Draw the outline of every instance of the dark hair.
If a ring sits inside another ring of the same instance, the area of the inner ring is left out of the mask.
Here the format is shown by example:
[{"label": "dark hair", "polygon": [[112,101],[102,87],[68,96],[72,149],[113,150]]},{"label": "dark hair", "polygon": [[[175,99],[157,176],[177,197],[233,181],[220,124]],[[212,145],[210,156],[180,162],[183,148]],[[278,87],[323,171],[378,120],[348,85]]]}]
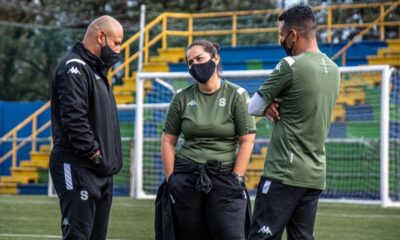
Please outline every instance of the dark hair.
[{"label": "dark hair", "polygon": [[295,29],[300,32],[301,36],[308,37],[312,34],[316,35],[315,34],[317,29],[317,24],[315,16],[312,11],[312,10],[309,6],[301,4],[302,5],[296,5],[291,7],[287,9],[279,16],[278,21],[284,21],[284,26],[287,28],[291,28]]},{"label": "dark hair", "polygon": [[[212,59],[213,58],[218,54],[218,56],[220,52],[220,48],[219,44],[211,42],[211,41],[203,39],[199,40],[197,40],[192,43],[186,48],[186,52],[194,46],[202,46],[205,52],[209,53]],[[221,57],[220,60],[217,66],[218,74],[220,77],[222,72]],[[186,55],[186,59],[187,61],[187,57]]]}]

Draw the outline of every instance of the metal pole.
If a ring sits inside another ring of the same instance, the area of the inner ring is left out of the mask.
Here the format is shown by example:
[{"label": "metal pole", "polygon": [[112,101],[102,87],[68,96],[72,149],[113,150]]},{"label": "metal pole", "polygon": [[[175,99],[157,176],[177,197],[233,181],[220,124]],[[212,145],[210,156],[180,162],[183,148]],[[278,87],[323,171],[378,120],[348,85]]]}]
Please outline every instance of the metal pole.
[{"label": "metal pole", "polygon": [[145,5],[141,5],[140,16],[140,29],[139,46],[139,50],[140,50],[138,58],[137,72],[141,72],[142,71],[143,59],[144,41],[144,37],[145,19],[145,15],[146,7]]},{"label": "metal pole", "polygon": [[382,72],[381,95],[381,115],[380,144],[380,166],[381,164],[380,173],[381,199],[381,207],[388,207],[390,202],[389,193],[389,123],[390,119],[389,112],[389,108],[390,100],[389,102],[390,86],[390,70],[389,66],[385,66]]},{"label": "metal pole", "polygon": [[[144,79],[137,76],[139,75],[137,73],[136,84],[136,107],[135,130],[134,143],[135,141],[134,150],[135,176],[136,180],[130,183],[135,186],[135,190],[129,194],[138,198],[142,195],[142,180],[143,170],[142,168],[143,148],[143,93],[144,89],[143,88],[144,84],[143,83]],[[139,54],[137,72],[139,73],[142,71],[143,59],[143,51],[144,47],[143,44],[144,40],[145,20],[145,14],[146,6],[141,4],[140,31],[139,46],[140,50]]]}]

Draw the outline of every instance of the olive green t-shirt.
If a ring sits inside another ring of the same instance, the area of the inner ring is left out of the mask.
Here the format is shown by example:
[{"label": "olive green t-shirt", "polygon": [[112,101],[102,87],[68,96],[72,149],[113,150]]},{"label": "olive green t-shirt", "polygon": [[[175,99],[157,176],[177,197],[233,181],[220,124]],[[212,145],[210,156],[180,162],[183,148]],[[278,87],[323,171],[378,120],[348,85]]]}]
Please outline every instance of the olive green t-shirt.
[{"label": "olive green t-shirt", "polygon": [[306,52],[297,56],[284,58],[279,62],[270,76],[258,90],[259,95],[268,103],[277,98],[282,100],[280,107],[280,120],[274,123],[271,139],[268,148],[264,170],[264,176],[272,179],[281,180],[284,184],[309,188],[324,189],[326,185],[325,181],[326,171],[325,142],[329,131],[331,115],[339,92],[340,74],[337,65],[324,54],[315,52]]},{"label": "olive green t-shirt", "polygon": [[208,160],[217,160],[225,164],[234,163],[238,149],[238,137],[244,135],[255,132],[255,119],[247,113],[249,98],[246,90],[226,80],[222,80],[220,89],[211,94],[202,93],[198,88],[198,84],[194,84],[176,93],[170,105],[165,119],[164,130],[166,133],[178,136],[182,133],[183,143],[176,153],[178,157],[202,163],[204,163]]}]

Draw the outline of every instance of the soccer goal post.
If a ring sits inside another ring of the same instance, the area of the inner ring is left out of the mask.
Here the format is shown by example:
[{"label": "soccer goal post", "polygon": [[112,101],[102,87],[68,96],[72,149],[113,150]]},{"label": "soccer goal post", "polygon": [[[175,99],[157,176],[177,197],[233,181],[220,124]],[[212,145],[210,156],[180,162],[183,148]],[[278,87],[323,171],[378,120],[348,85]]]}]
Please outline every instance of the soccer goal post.
[{"label": "soccer goal post", "polygon": [[[320,197],[326,201],[382,204],[383,207],[400,206],[400,113],[399,109],[400,101],[400,78],[398,72],[386,66],[341,67],[341,82],[340,95],[332,115],[332,123],[326,143],[327,167],[327,188]],[[137,74],[136,91],[136,103],[133,107],[135,113],[134,156],[134,191],[132,195],[139,199],[154,198],[158,187],[164,179],[160,148],[163,123],[169,103],[177,90],[193,84],[190,75],[186,72],[141,72]],[[247,173],[247,185],[253,196],[262,171],[265,155],[268,150],[269,139],[274,125],[264,118],[257,118],[257,132],[255,144]],[[224,71],[222,77],[246,89],[251,96],[257,89],[268,77],[272,70],[247,70],[245,71]],[[181,145],[182,139],[179,139],[177,146]]]}]

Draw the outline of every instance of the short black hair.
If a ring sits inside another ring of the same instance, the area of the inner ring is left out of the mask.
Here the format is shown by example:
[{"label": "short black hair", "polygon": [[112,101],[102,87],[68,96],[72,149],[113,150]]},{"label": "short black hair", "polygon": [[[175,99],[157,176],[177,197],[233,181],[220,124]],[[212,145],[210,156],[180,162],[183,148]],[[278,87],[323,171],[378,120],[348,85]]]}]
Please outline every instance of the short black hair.
[{"label": "short black hair", "polygon": [[285,27],[290,28],[296,29],[298,31],[304,36],[308,36],[312,33],[316,34],[315,33],[317,29],[317,22],[314,14],[312,10],[309,6],[302,4],[298,5],[296,5],[289,8],[282,12],[278,19],[280,21],[284,21]]}]

